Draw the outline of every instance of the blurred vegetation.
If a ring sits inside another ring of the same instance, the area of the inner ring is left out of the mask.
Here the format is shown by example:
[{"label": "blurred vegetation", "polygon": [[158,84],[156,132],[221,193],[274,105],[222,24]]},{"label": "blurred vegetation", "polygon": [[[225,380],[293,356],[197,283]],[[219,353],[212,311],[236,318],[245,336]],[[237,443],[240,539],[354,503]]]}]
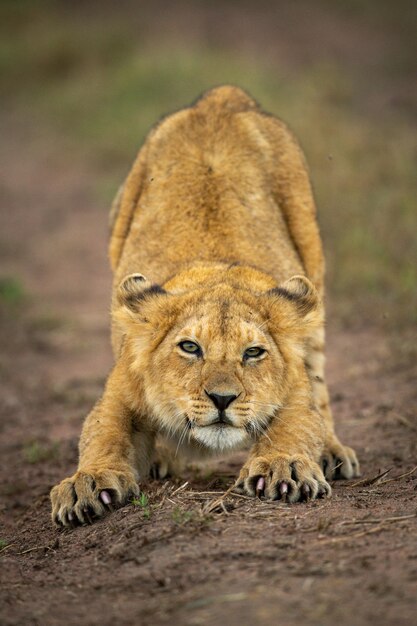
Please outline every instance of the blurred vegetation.
[{"label": "blurred vegetation", "polygon": [[[87,18],[76,11],[61,13],[53,2],[42,0],[36,2],[23,1],[3,1],[1,7],[0,73],[3,77],[0,93],[4,106],[36,128],[37,135],[66,151],[70,160],[87,160],[98,167],[97,196],[107,208],[149,127],[163,115],[189,103],[201,92],[214,85],[229,82],[243,86],[268,110],[281,116],[297,134],[307,154],[319,208],[319,215],[326,248],[329,285],[333,312],[354,323],[366,318],[385,323],[406,324],[417,321],[417,229],[415,160],[417,152],[415,128],[409,114],[400,110],[376,115],[366,109],[357,92],[359,84],[338,59],[317,60],[292,72],[275,61],[247,53],[181,41],[165,46],[160,39],[153,45],[122,12],[92,14]],[[369,3],[355,1],[349,10],[369,12]],[[396,72],[398,67],[387,59],[387,72]],[[380,20],[388,13],[375,9]],[[409,24],[406,16],[402,24],[409,32]],[[14,286],[9,285],[9,298]]]},{"label": "blurred vegetation", "polygon": [[13,309],[17,306],[23,303],[26,299],[27,295],[21,283],[17,278],[9,276],[4,277],[0,277],[0,305],[3,304],[9,307],[13,307]]},{"label": "blurred vegetation", "polygon": [[59,454],[59,443],[45,444],[38,441],[33,441],[26,444],[23,450],[23,456],[26,462],[30,464],[36,464],[41,462],[58,458]]}]

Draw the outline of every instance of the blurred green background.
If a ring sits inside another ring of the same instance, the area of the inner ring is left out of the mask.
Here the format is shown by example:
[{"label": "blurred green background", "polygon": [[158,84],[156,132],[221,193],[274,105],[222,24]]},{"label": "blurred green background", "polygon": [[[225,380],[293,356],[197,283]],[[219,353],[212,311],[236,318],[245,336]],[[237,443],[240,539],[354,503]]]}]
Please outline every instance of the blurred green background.
[{"label": "blurred green background", "polygon": [[[1,129],[12,145],[2,151],[2,158],[20,160],[13,147],[13,133],[36,160],[40,146],[82,171],[95,172],[88,182],[106,220],[110,203],[150,126],[163,114],[184,106],[209,87],[228,82],[245,87],[265,108],[283,118],[296,133],[306,153],[315,190],[326,251],[331,314],[347,325],[370,322],[396,328],[408,327],[417,321],[416,101],[417,97],[415,31],[416,9],[411,1],[321,0],[276,1],[198,0],[191,2],[90,1],[2,0],[0,4]],[[0,283],[0,297],[21,300],[19,277],[6,275]],[[6,244],[10,205],[3,203],[0,254],[10,257],[13,252]]]}]

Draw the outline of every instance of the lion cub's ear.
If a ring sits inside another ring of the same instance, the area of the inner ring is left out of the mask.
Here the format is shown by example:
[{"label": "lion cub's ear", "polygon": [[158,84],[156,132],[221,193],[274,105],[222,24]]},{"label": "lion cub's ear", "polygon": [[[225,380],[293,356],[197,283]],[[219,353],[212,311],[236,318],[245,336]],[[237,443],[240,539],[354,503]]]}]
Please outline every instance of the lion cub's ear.
[{"label": "lion cub's ear", "polygon": [[150,297],[157,294],[165,294],[167,293],[163,288],[156,284],[151,283],[146,277],[138,273],[134,273],[124,278],[118,287],[117,296],[119,304],[126,306],[131,312],[137,312],[139,304]]},{"label": "lion cub's ear", "polygon": [[278,287],[269,291],[268,295],[273,297],[274,307],[276,309],[277,323],[281,328],[292,329],[300,334],[307,334],[322,323],[323,319],[323,309],[321,300],[313,284],[305,276],[297,275],[291,278]]},{"label": "lion cub's ear", "polygon": [[319,296],[313,284],[305,276],[297,275],[291,278],[277,288],[272,289],[269,293],[285,299],[293,303],[296,307],[299,314],[303,317],[318,306],[319,302]]}]

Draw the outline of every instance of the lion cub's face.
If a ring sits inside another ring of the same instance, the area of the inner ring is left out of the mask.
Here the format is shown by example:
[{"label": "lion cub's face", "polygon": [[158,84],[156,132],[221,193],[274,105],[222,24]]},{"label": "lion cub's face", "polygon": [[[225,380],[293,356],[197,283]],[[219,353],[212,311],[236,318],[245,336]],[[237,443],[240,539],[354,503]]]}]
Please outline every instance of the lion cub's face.
[{"label": "lion cub's face", "polygon": [[150,383],[149,400],[163,420],[168,429],[181,428],[184,439],[191,438],[214,451],[242,446],[252,436],[262,432],[280,404],[280,384],[282,380],[284,367],[283,359],[272,339],[250,319],[250,310],[242,317],[242,304],[224,301],[219,305],[215,303],[196,304],[194,314],[189,318],[175,325],[151,356],[151,372],[159,372],[157,385]]},{"label": "lion cub's face", "polygon": [[[170,294],[155,286],[147,287],[137,279],[128,278],[122,289],[123,312],[119,317],[125,328],[125,349],[133,382],[142,379],[146,407],[165,434],[170,435],[181,445],[193,441],[214,452],[234,449],[244,446],[265,431],[273,417],[284,403],[293,362],[299,362],[299,352],[293,328],[301,329],[303,317],[297,307],[296,295],[284,289],[258,296],[244,290],[222,285],[213,290],[200,289],[182,294]],[[304,293],[307,289],[304,281],[300,287],[304,305],[313,295]]]}]

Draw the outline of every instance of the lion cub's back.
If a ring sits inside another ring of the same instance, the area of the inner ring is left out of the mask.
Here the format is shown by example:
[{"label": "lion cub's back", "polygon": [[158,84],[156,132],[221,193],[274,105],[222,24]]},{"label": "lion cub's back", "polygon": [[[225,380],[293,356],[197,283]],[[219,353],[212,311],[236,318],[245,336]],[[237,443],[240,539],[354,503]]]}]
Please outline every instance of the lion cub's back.
[{"label": "lion cub's back", "polygon": [[132,271],[140,271],[161,282],[192,260],[214,261],[229,259],[256,266],[281,279],[303,270],[296,247],[289,233],[284,204],[280,199],[281,187],[289,186],[287,171],[294,170],[291,154],[295,153],[298,167],[308,179],[298,145],[282,122],[261,112],[256,102],[238,87],[223,86],[207,92],[192,106],[167,117],[151,131],[127,180],[114,211],[116,215],[110,250],[111,259],[118,278]]},{"label": "lion cub's back", "polygon": [[[265,115],[255,101],[241,89],[233,86],[223,86],[212,89],[201,96],[193,105],[163,119],[155,128],[149,137],[148,160],[165,171],[171,171],[176,164],[180,167],[191,166],[193,177],[198,177],[200,166],[204,172],[207,167],[217,168],[221,167],[228,178],[243,177],[247,169],[255,169],[258,175],[261,166],[268,169],[272,172],[276,166],[274,157],[281,139],[292,138],[288,128],[277,117]],[[274,127],[273,134],[270,127],[271,121]],[[258,181],[258,185],[267,181]]]}]

